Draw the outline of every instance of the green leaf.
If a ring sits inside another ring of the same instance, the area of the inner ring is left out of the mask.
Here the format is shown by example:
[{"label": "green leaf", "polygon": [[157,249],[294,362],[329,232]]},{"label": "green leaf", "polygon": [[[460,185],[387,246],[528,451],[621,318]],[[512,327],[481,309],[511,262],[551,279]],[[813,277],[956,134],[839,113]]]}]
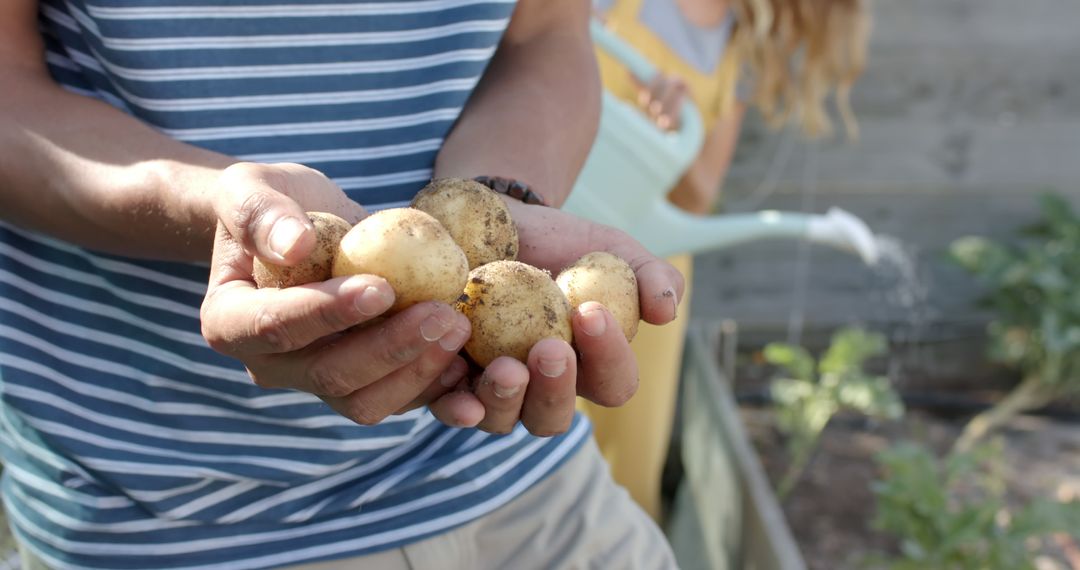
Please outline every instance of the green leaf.
[{"label": "green leaf", "polygon": [[1044,499],[1037,499],[1014,514],[1008,531],[1016,538],[1022,540],[1031,537],[1036,537],[1058,532],[1070,532],[1078,528],[1075,524],[1080,516],[1080,502],[1060,503]]},{"label": "green leaf", "polygon": [[966,236],[953,241],[948,250],[950,258],[959,265],[970,272],[977,275],[992,275],[1000,272],[1011,263],[1013,256],[1008,250],[983,237],[975,236]]},{"label": "green leaf", "polygon": [[898,419],[903,415],[904,407],[900,398],[886,377],[860,377],[847,380],[838,390],[838,399],[844,407],[857,411],[867,416],[890,419]]},{"label": "green leaf", "polygon": [[771,364],[784,368],[792,376],[797,379],[810,381],[814,380],[814,359],[804,348],[786,343],[769,343],[763,351],[764,359]]},{"label": "green leaf", "polygon": [[[1080,502],[1059,504],[1044,500],[1034,502],[1011,512],[1004,498],[1002,451],[1001,441],[992,441],[962,453],[953,453],[940,460],[924,447],[908,443],[899,443],[875,456],[882,468],[882,477],[871,486],[878,503],[874,523],[877,528],[895,535],[901,546],[900,558],[886,558],[891,569],[900,567],[998,570],[1030,568],[1033,554],[1029,540],[1063,530],[1080,528]],[[998,520],[998,512],[1006,511],[1008,524]]]},{"label": "green leaf", "polygon": [[783,406],[790,406],[806,400],[813,395],[815,387],[813,383],[805,380],[793,379],[777,379],[772,382],[771,387],[771,395],[774,402]]},{"label": "green leaf", "polygon": [[1058,194],[1046,193],[1040,197],[1041,220],[1024,231],[1011,246],[975,236],[955,240],[949,248],[952,259],[978,277],[986,289],[979,302],[994,315],[989,331],[988,354],[991,359],[1015,367],[1026,377],[1032,377],[1053,385],[1062,391],[1080,390],[1080,220],[1070,206],[1070,201]]},{"label": "green leaf", "polygon": [[1051,193],[1045,193],[1040,196],[1040,208],[1047,227],[1053,229],[1055,234],[1059,233],[1061,229],[1077,225],[1078,221],[1076,217],[1073,213],[1069,202],[1059,195]]},{"label": "green leaf", "polygon": [[829,373],[843,373],[860,369],[865,361],[870,358],[884,354],[887,350],[887,343],[883,334],[866,331],[860,328],[850,327],[839,330],[833,336],[830,346],[819,363],[819,370],[822,374]]}]

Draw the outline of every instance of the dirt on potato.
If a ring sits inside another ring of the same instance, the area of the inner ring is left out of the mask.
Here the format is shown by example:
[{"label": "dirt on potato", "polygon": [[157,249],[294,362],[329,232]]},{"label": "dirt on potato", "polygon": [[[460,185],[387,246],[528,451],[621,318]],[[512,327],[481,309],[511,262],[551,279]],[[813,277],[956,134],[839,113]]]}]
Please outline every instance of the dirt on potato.
[{"label": "dirt on potato", "polygon": [[572,343],[572,331],[570,319],[571,307],[549,273],[521,262],[504,260],[483,265],[470,272],[469,280],[455,307],[468,317],[472,326],[472,335],[465,346],[467,353],[478,365],[485,367],[498,357],[505,355],[526,362],[531,347],[544,338],[557,337]]},{"label": "dirt on potato", "polygon": [[253,277],[258,287],[262,288],[269,287],[283,288],[326,280],[331,278],[334,256],[342,238],[351,229],[352,224],[336,215],[324,212],[306,212],[315,227],[316,235],[316,244],[310,255],[298,264],[291,266],[278,265],[265,262],[256,258],[253,264]]},{"label": "dirt on potato", "polygon": [[513,260],[517,258],[519,246],[517,230],[507,207],[495,192],[473,180],[453,178],[438,178],[433,180],[418,193],[411,203],[412,207],[423,211],[435,218],[443,225],[467,255],[470,269],[498,260]]}]

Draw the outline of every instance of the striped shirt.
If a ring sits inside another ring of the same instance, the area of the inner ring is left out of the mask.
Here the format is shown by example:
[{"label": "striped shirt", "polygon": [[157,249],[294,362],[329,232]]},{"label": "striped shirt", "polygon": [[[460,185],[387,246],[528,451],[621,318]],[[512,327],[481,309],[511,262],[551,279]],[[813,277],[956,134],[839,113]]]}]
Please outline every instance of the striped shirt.
[{"label": "striped shirt", "polygon": [[[94,252],[0,223],[0,450],[4,459],[3,496],[16,536],[54,568],[266,568],[362,554],[411,542],[479,518],[518,496],[574,452],[588,434],[588,423],[578,418],[565,436],[535,439],[520,427],[505,437],[445,427],[421,409],[366,428],[347,421],[310,394],[256,388],[240,364],[209,349],[200,333],[199,308],[208,278],[206,266],[137,260]],[[51,76],[68,90],[108,102],[176,139],[248,160],[300,162],[323,171],[369,210],[404,203],[430,178],[435,155],[489,61],[513,11],[513,0],[218,0],[42,0],[40,22]]]}]

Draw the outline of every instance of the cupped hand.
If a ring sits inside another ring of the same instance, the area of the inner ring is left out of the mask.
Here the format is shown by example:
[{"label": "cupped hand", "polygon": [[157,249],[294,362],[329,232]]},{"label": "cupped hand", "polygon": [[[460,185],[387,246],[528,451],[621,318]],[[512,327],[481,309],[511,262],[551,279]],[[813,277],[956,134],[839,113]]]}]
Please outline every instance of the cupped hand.
[{"label": "cupped hand", "polygon": [[214,208],[219,221],[214,246],[209,287],[201,308],[203,334],[212,348],[242,361],[257,385],[267,388],[289,388],[316,394],[342,415],[364,425],[375,424],[392,414],[435,400],[452,389],[467,372],[458,352],[471,332],[467,319],[444,303],[420,303],[385,319],[381,316],[393,304],[394,292],[384,279],[370,275],[359,275],[282,289],[257,289],[252,280],[253,257],[288,266],[303,259],[315,245],[315,233],[305,211],[331,212],[354,224],[366,215],[362,207],[350,200],[339,188],[317,171],[295,164],[267,165],[239,163],[222,172],[216,188]]},{"label": "cupped hand", "polygon": [[[618,406],[627,402],[637,389],[638,375],[635,357],[612,314],[599,303],[589,302],[578,307],[572,316],[575,349],[560,339],[544,339],[533,347],[524,363],[508,357],[497,358],[474,380],[472,393],[458,390],[430,404],[431,411],[444,422],[457,425],[473,425],[493,433],[507,433],[520,421],[534,435],[555,435],[569,429],[574,413],[575,395],[605,406]],[[506,199],[519,231],[519,260],[550,271],[554,275],[586,253],[604,251],[617,255],[629,263],[637,278],[642,319],[661,326],[676,318],[678,302],[684,291],[684,279],[677,269],[655,256],[624,232],[582,219],[557,209],[530,205]]]}]

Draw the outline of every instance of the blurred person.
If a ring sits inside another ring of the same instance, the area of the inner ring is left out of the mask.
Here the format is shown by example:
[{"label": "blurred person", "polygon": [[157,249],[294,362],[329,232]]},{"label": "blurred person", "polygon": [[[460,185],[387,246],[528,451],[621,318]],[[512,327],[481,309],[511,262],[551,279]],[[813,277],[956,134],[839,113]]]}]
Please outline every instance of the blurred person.
[{"label": "blurred person", "polygon": [[[714,211],[739,137],[740,126],[747,108],[753,105],[774,129],[793,122],[808,137],[822,136],[833,129],[825,104],[831,94],[848,137],[856,137],[857,127],[847,99],[851,86],[863,68],[869,25],[867,10],[861,0],[594,0],[594,11],[607,27],[658,68],[659,74],[648,84],[642,84],[608,53],[597,50],[603,87],[619,98],[636,104],[663,130],[679,129],[683,102],[690,101],[701,114],[706,136],[699,154],[668,194],[669,201],[689,213],[704,215]],[[594,422],[594,435],[617,480],[658,521],[662,519],[660,485],[671,434],[684,337],[689,318],[685,315],[671,326],[660,328],[643,324],[631,345],[639,361],[640,384],[638,396],[621,409],[608,409],[585,402],[581,406]],[[692,256],[678,255],[668,260],[686,276],[688,286],[692,278]],[[683,307],[689,307],[689,297],[680,300]]]},{"label": "blurred person", "polygon": [[[606,405],[621,405],[636,389],[636,361],[609,312],[597,303],[579,309],[573,320],[581,360],[563,340],[545,339],[533,348],[526,362],[500,358],[473,380],[458,352],[470,333],[469,322],[443,303],[421,303],[370,326],[395,300],[387,281],[367,274],[279,290],[253,287],[253,258],[284,264],[297,263],[315,244],[305,211],[331,211],[354,223],[370,210],[403,205],[433,176],[503,176],[525,181],[554,207],[564,202],[596,131],[599,85],[586,27],[590,6],[581,0],[391,2],[8,0],[0,5],[0,427],[4,504],[27,568],[289,568],[672,567],[675,561],[659,529],[614,485],[573,402],[576,393]],[[546,207],[503,196],[519,228],[522,260],[554,272],[588,251],[603,249],[634,261],[645,319],[659,325],[673,319],[682,276],[624,234]]]}]

